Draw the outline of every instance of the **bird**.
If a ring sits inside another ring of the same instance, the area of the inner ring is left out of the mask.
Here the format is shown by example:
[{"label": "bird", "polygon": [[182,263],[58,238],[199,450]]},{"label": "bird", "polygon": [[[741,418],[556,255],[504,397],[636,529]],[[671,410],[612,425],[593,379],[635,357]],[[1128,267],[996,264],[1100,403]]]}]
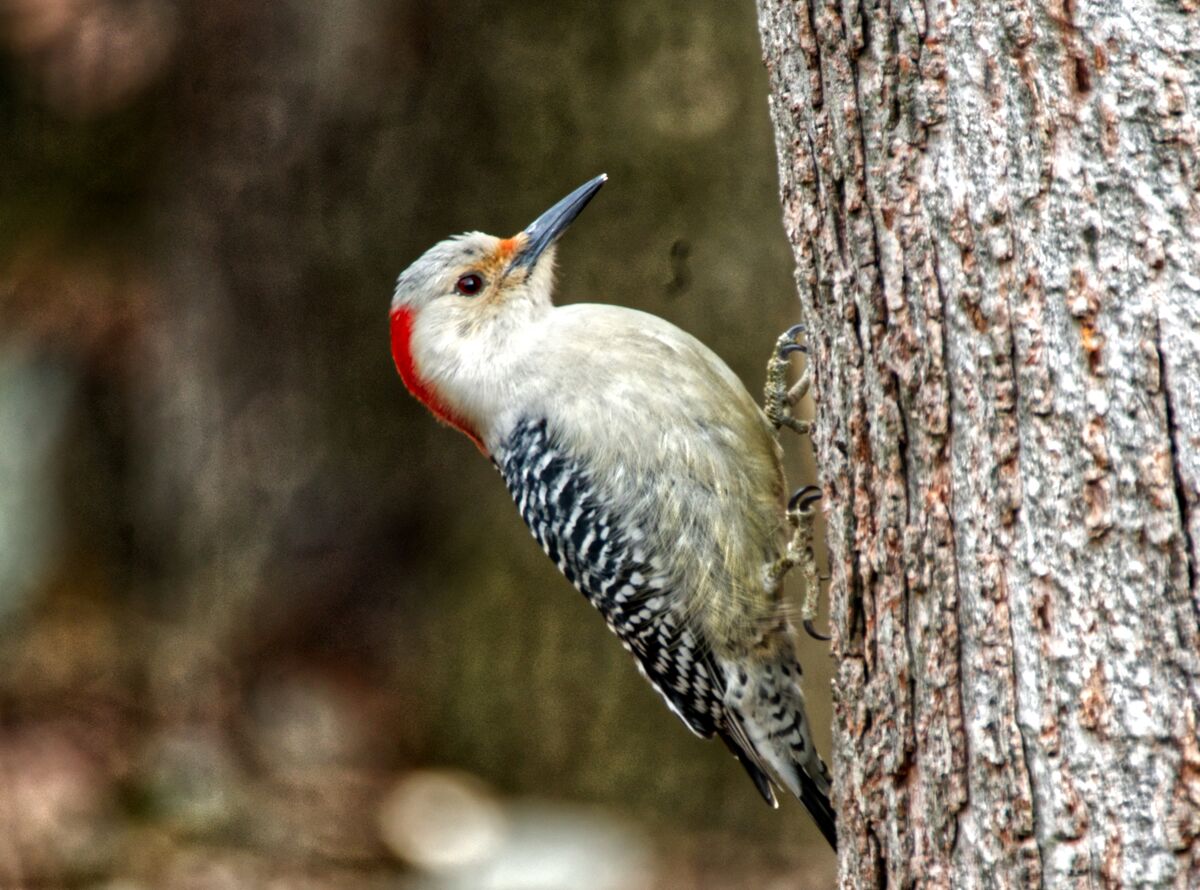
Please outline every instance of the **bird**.
[{"label": "bird", "polygon": [[[557,241],[608,179],[603,173],[572,191],[511,238],[471,232],[444,239],[421,255],[397,279],[389,314],[392,357],[404,386],[442,423],[466,435],[499,471],[523,519],[546,554],[603,617],[668,707],[699,737],[718,737],[741,764],[768,805],[777,806],[775,787],[786,789],[808,809],[824,837],[837,849],[830,773],[814,746],[780,577],[797,559],[787,540],[788,529],[815,499],[812,485],[788,501],[777,434],[780,425],[801,426],[786,410],[792,398],[777,395],[765,413],[731,369],[701,341],[654,314],[611,304],[552,304]],[[795,349],[794,331],[781,338],[774,369]]]}]

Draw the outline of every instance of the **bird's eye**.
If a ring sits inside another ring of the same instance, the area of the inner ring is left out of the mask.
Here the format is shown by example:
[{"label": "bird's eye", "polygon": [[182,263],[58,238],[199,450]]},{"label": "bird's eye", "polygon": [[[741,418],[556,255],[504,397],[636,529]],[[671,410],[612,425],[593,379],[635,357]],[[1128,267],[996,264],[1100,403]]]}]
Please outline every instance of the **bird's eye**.
[{"label": "bird's eye", "polygon": [[478,275],[473,273],[462,276],[456,281],[456,291],[460,294],[468,296],[472,296],[478,294],[483,287],[483,279]]}]

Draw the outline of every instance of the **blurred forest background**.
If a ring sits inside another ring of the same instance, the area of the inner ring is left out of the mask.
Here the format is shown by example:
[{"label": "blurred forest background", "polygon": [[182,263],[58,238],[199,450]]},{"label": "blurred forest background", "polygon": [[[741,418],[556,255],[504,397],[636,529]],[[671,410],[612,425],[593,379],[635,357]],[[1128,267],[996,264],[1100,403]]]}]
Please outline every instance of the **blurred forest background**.
[{"label": "blurred forest background", "polygon": [[[757,392],[774,335],[797,319],[791,257],[781,226],[766,84],[752,4],[714,0],[617,0],[603,5],[485,0],[0,0],[0,887],[192,888],[756,888],[829,886],[836,863],[794,800],[772,813],[722,746],[697,741],[665,708],[600,620],[536,548],[494,471],[466,439],[435,424],[403,389],[389,358],[386,314],[395,275],[436,239],[470,228],[510,235],[583,180],[605,170],[612,179],[562,243],[560,301],[601,300],[647,308],[705,339]],[[802,642],[814,722],[829,725],[827,649]],[[796,457],[808,443],[790,440],[792,482],[811,481]]]}]

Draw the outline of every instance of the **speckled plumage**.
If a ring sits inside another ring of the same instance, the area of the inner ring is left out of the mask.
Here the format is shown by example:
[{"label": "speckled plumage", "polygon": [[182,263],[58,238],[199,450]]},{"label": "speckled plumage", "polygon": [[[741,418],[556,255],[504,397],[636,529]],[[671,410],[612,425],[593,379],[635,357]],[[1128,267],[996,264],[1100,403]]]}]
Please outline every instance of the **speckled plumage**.
[{"label": "speckled plumage", "polygon": [[698,735],[708,738],[723,725],[724,703],[711,652],[700,647],[659,550],[639,527],[610,512],[603,492],[585,469],[555,442],[546,419],[522,421],[515,427],[497,456],[498,466],[522,516],[538,543],[571,583],[586,597],[637,660],[642,672],[677,715]]}]

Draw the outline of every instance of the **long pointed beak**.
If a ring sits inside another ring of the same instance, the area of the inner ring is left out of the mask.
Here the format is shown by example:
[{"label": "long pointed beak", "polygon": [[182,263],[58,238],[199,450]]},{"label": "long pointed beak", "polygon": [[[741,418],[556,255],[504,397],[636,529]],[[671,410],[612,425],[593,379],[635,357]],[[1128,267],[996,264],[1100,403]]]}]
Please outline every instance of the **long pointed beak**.
[{"label": "long pointed beak", "polygon": [[525,242],[513,263],[514,266],[533,266],[537,260],[563,233],[607,180],[607,174],[601,174],[571,192],[534,220],[523,232],[526,237]]}]

